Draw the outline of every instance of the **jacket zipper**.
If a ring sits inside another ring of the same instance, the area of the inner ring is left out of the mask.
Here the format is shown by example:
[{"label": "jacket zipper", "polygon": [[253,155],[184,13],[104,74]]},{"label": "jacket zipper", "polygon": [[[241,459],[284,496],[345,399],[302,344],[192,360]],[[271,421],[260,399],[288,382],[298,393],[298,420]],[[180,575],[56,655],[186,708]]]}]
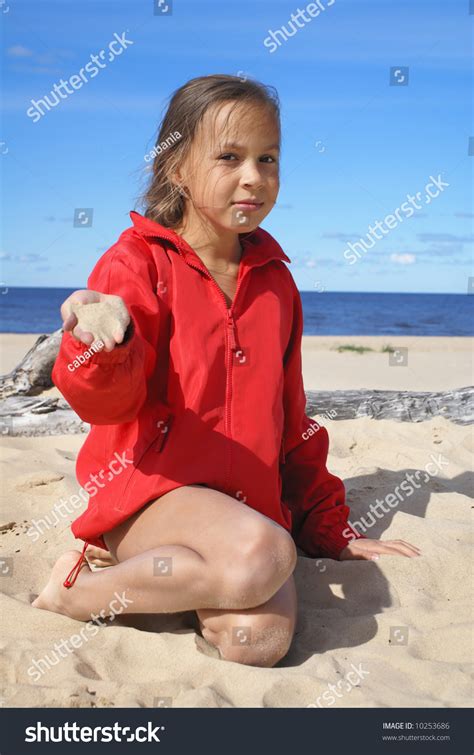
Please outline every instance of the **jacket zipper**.
[{"label": "jacket zipper", "polygon": [[[215,287],[222,299],[227,315],[227,320],[226,325],[227,329],[226,360],[226,380],[225,403],[225,415],[224,419],[226,436],[231,439],[231,407],[232,385],[232,352],[237,350],[238,347],[235,335],[236,330],[235,321],[233,315],[234,307],[241,284],[245,276],[245,272],[239,280],[231,307],[227,307],[227,303],[224,294],[211,275],[193,263],[186,260],[187,264],[205,275]],[[230,484],[231,470],[231,460],[229,456],[229,462],[227,476],[227,488]]]}]

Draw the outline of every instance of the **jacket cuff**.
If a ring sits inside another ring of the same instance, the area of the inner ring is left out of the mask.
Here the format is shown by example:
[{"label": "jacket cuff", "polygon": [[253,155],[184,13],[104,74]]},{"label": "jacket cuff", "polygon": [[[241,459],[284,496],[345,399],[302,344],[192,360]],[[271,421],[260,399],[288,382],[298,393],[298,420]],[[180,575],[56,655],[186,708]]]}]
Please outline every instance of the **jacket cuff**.
[{"label": "jacket cuff", "polygon": [[352,542],[357,539],[362,539],[366,537],[359,533],[350,526],[347,521],[330,528],[329,527],[323,532],[314,533],[302,530],[297,544],[306,552],[314,557],[324,557],[338,560],[342,551]]},{"label": "jacket cuff", "polygon": [[132,319],[131,319],[123,340],[121,344],[117,344],[112,351],[107,352],[103,349],[97,352],[91,351],[91,346],[86,346],[83,342],[78,340],[69,332],[66,333],[69,337],[66,342],[68,351],[70,355],[75,350],[75,356],[71,358],[72,362],[79,354],[87,356],[86,351],[90,355],[82,365],[86,367],[92,364],[113,365],[126,361],[135,340],[135,327]]}]

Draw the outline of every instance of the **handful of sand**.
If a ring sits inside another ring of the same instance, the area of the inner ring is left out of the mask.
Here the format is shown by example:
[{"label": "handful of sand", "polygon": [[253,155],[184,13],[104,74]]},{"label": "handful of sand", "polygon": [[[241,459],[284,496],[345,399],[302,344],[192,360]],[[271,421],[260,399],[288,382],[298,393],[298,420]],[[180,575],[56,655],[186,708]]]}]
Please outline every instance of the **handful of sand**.
[{"label": "handful of sand", "polygon": [[113,343],[118,341],[125,332],[130,321],[130,316],[121,297],[110,295],[107,301],[96,303],[83,304],[78,302],[71,302],[71,311],[76,315],[79,327],[84,331],[92,333],[94,337],[94,342],[99,340],[105,343],[110,340]]}]

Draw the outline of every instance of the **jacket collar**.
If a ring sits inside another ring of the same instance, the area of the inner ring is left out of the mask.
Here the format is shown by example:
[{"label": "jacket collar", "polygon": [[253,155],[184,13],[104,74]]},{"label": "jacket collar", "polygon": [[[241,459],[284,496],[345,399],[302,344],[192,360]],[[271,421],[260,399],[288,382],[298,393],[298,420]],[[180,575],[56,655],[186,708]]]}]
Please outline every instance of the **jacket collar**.
[{"label": "jacket collar", "polygon": [[[259,227],[249,234],[239,234],[243,249],[242,260],[246,267],[257,267],[275,259],[289,262],[291,261],[274,238],[262,228]],[[130,215],[134,228],[144,238],[157,238],[172,242],[187,262],[192,262],[205,271],[202,261],[185,239],[171,229],[167,228],[135,211],[131,211]]]}]

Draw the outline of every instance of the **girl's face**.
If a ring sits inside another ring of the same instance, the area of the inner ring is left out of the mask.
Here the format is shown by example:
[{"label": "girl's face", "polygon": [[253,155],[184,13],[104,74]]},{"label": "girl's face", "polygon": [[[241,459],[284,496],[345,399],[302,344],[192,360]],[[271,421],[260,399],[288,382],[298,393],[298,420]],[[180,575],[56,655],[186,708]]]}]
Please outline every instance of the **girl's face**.
[{"label": "girl's face", "polygon": [[176,177],[185,189],[186,199],[185,221],[192,220],[196,213],[222,231],[245,233],[257,228],[275,204],[279,188],[279,131],[275,118],[269,109],[261,106],[236,106],[232,101],[206,111],[193,141],[190,152]]}]

